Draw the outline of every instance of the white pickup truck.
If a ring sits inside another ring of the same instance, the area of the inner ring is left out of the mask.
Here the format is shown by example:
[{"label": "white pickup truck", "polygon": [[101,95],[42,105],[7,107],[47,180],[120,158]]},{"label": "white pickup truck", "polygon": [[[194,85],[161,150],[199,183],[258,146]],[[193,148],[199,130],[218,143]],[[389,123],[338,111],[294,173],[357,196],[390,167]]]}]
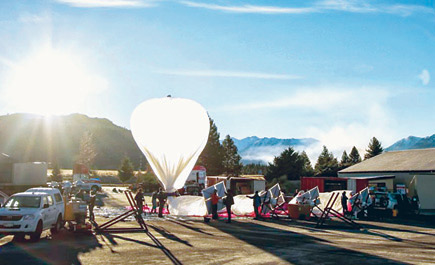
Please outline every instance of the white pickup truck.
[{"label": "white pickup truck", "polygon": [[32,188],[25,192],[19,193],[12,195],[0,209],[0,234],[13,234],[16,240],[23,240],[26,234],[30,235],[31,241],[39,241],[41,234],[44,230],[50,229],[52,233],[56,233],[63,227],[64,211],[64,202],[59,190],[50,188]]}]

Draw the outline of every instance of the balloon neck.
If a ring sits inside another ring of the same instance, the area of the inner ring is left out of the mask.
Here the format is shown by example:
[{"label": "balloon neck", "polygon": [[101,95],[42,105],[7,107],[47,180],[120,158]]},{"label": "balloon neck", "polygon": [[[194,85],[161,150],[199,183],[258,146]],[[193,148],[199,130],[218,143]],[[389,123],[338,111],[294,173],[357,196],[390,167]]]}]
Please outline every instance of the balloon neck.
[{"label": "balloon neck", "polygon": [[164,192],[166,196],[170,197],[173,196],[171,197],[176,197],[180,196],[180,195],[177,190],[173,191],[170,191],[172,192],[166,191]]}]

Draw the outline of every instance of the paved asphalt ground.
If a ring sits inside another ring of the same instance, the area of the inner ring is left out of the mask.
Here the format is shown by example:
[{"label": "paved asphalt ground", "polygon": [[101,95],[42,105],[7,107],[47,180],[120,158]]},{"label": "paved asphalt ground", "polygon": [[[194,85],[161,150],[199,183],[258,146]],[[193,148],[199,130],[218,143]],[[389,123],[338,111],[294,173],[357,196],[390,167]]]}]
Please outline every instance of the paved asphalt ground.
[{"label": "paved asphalt ground", "polygon": [[[153,216],[146,221],[154,240],[144,232],[116,234],[84,235],[63,231],[58,235],[50,236],[49,232],[44,232],[40,241],[36,243],[25,242],[15,243],[10,235],[0,239],[0,264],[152,264],[171,264],[175,261],[184,264],[435,264],[435,224],[430,222],[393,220],[383,222],[361,221],[365,229],[357,230],[350,229],[340,222],[327,222],[328,226],[318,230],[313,222],[305,221],[234,219],[230,225],[223,220],[204,223],[202,219],[180,219],[168,217],[161,219]],[[104,198],[105,207],[119,207],[126,204],[122,194],[116,194],[105,188],[108,197]],[[123,227],[136,227],[136,222],[122,222],[117,225]],[[109,219],[98,217],[97,222],[102,223]]]}]

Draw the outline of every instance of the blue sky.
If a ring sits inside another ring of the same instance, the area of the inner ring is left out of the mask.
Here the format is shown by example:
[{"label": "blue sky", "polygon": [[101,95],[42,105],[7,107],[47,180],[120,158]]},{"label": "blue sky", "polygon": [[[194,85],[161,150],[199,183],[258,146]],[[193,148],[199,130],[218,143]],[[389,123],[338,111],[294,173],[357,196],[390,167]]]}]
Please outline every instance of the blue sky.
[{"label": "blue sky", "polygon": [[[95,0],[47,0],[43,1],[0,1],[0,114],[23,112],[54,114],[82,113],[92,116],[109,118],[118,125],[129,127],[130,114],[139,103],[146,99],[170,95],[194,99],[203,105],[215,121],[222,137],[227,134],[239,138],[250,136],[290,138],[315,137],[337,154],[355,145],[361,150],[365,149],[371,137],[375,136],[386,146],[408,135],[425,136],[434,134],[435,100],[435,13],[433,1],[222,1],[197,0],[187,1]],[[319,146],[312,153],[318,153]]]}]

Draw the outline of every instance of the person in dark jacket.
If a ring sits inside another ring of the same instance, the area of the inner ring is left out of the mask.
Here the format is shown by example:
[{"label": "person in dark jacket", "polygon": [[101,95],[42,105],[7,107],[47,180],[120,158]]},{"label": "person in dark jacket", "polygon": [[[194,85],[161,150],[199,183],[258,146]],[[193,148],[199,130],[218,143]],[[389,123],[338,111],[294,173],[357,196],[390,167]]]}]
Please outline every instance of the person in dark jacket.
[{"label": "person in dark jacket", "polygon": [[166,201],[166,195],[162,190],[160,187],[158,194],[157,193],[157,198],[159,201],[159,213],[158,215],[159,217],[163,217],[163,209],[165,205]]},{"label": "person in dark jacket", "polygon": [[346,215],[348,213],[347,204],[348,199],[346,195],[346,193],[347,192],[343,191],[341,199],[341,203],[343,210],[343,215]]},{"label": "person in dark jacket", "polygon": [[152,194],[152,209],[150,213],[152,214],[153,213],[157,213],[157,209],[156,211],[157,205],[157,196],[159,191],[154,191]]},{"label": "person in dark jacket", "polygon": [[226,206],[228,217],[227,223],[231,223],[231,207],[234,203],[234,200],[233,195],[231,190],[229,190],[225,193],[226,195],[226,199],[225,197],[224,203]]},{"label": "person in dark jacket", "polygon": [[139,188],[139,189],[134,199],[135,199],[137,207],[138,207],[138,213],[141,215],[143,212],[143,207],[144,195],[141,188]]},{"label": "person in dark jacket", "polygon": [[261,199],[258,193],[258,191],[255,191],[255,194],[252,196],[246,196],[249,198],[253,199],[253,203],[255,215],[255,219],[260,219],[260,215],[258,209],[261,204]]},{"label": "person in dark jacket", "polygon": [[88,207],[89,207],[89,220],[92,222],[96,221],[95,220],[93,209],[94,209],[96,200],[96,191],[92,190],[90,195],[90,199]]}]

